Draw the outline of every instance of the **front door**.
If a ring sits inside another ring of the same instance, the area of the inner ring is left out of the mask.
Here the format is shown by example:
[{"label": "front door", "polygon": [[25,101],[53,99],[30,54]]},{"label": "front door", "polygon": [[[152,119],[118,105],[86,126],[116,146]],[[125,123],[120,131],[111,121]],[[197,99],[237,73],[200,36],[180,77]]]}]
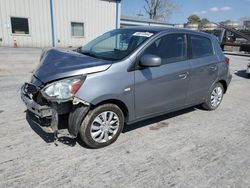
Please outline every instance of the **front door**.
[{"label": "front door", "polygon": [[153,54],[159,56],[162,60],[162,64],[158,67],[154,67],[144,68],[135,71],[135,102],[136,118],[140,118],[157,113],[164,112],[184,105],[185,103],[189,80],[190,63],[187,59],[187,38],[185,34],[168,34],[158,39],[149,45],[140,56],[139,59],[144,55],[149,54]]}]

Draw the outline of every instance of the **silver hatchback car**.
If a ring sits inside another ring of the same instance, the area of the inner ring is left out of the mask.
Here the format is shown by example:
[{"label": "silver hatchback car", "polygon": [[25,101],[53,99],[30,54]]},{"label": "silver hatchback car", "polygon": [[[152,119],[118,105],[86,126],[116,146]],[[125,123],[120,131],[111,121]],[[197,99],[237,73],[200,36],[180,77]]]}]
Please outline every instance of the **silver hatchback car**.
[{"label": "silver hatchback car", "polygon": [[79,135],[85,144],[92,148],[98,148],[106,146],[114,142],[122,131],[125,124],[129,124],[192,106],[200,104],[207,110],[214,110],[219,106],[231,80],[231,75],[229,71],[229,59],[225,57],[216,38],[204,33],[181,29],[154,27],[133,27],[126,29],[119,29],[108,32],[74,51],[66,51],[55,49],[44,51],[41,56],[40,63],[29,83],[25,83],[21,90],[21,97],[27,107],[28,111],[32,112],[37,117],[43,130],[50,133],[57,133],[59,120],[63,116],[68,118],[68,132],[75,137]]}]

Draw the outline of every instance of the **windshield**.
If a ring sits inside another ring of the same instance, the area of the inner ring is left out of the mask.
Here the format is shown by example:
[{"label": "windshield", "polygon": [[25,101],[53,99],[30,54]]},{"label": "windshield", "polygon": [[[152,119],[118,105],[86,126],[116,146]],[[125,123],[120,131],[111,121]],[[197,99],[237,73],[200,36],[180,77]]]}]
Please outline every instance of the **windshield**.
[{"label": "windshield", "polygon": [[109,32],[108,32],[97,38],[81,48],[80,53],[94,57],[107,60],[120,60],[122,59],[130,54],[144,42],[154,34],[153,32],[148,32],[135,30],[127,29],[118,29],[120,30],[116,30]]}]

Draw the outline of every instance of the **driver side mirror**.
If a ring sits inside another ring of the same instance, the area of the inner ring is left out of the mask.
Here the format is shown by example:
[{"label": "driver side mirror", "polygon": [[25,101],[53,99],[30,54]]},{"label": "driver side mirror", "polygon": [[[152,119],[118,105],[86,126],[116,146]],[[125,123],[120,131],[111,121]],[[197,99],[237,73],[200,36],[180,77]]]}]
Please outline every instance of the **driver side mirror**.
[{"label": "driver side mirror", "polygon": [[139,65],[143,67],[156,67],[161,65],[161,58],[158,56],[151,54],[145,54],[147,55],[143,55],[140,59],[140,61]]}]

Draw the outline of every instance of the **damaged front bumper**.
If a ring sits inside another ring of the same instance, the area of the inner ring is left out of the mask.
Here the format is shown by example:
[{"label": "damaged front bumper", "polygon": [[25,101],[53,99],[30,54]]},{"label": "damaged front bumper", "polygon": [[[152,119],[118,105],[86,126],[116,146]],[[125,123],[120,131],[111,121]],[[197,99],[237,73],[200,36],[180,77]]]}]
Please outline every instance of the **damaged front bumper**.
[{"label": "damaged front bumper", "polygon": [[23,90],[22,88],[21,97],[21,98],[24,103],[29,111],[33,112],[34,114],[42,118],[51,117],[52,115],[52,108],[48,106],[42,106],[35,102],[32,98],[31,94],[28,94],[23,91]]},{"label": "damaged front bumper", "polygon": [[90,106],[89,103],[88,103],[77,98],[72,98],[71,100],[63,102],[64,103],[50,102],[49,100],[47,105],[42,105],[38,103],[34,100],[34,93],[30,93],[26,91],[26,89],[27,83],[25,83],[21,89],[21,98],[24,103],[26,106],[28,111],[35,115],[36,119],[37,120],[31,119],[34,121],[41,127],[44,132],[49,133],[56,133],[59,129],[59,122],[60,115],[68,115],[68,118],[67,127],[70,134],[70,137],[76,137],[78,134],[80,127],[82,121],[86,115],[88,111]]}]

